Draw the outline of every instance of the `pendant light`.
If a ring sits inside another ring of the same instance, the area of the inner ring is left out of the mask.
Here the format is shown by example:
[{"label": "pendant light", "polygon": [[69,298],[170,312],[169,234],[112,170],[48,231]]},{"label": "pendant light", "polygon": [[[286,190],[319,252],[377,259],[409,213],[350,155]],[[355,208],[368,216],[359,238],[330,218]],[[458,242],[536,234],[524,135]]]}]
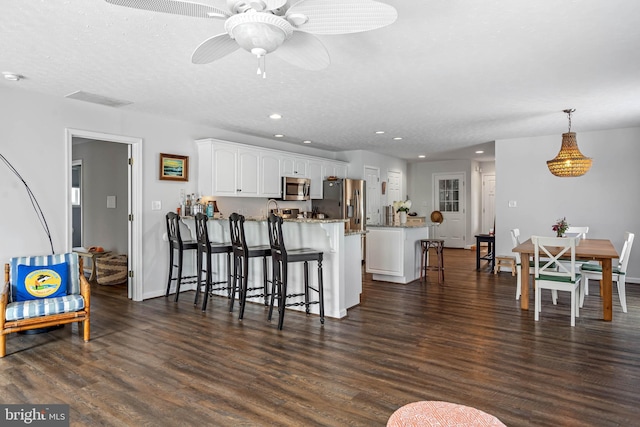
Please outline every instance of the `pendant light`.
[{"label": "pendant light", "polygon": [[575,132],[571,132],[571,115],[576,109],[567,109],[563,110],[568,116],[568,132],[562,134],[562,143],[560,151],[554,159],[547,161],[548,168],[553,175],[561,177],[575,177],[584,175],[590,168],[592,164],[592,159],[584,156],[579,150],[577,143]]}]

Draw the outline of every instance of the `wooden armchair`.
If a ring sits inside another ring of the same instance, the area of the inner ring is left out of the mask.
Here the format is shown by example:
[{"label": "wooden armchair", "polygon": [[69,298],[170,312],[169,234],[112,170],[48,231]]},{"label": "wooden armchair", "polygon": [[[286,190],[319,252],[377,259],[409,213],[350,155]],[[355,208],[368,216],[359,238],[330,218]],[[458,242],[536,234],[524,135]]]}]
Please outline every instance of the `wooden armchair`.
[{"label": "wooden armchair", "polygon": [[[6,339],[8,334],[27,330],[43,328],[76,322],[80,322],[78,330],[82,332],[84,341],[88,342],[90,338],[90,286],[83,273],[82,261],[75,252],[55,255],[11,258],[9,263],[5,265],[5,282],[0,295],[0,357],[4,357],[6,353]],[[18,288],[17,283],[19,266],[26,266],[51,267],[63,264],[67,271],[66,295],[47,297],[24,301],[17,301]]]}]

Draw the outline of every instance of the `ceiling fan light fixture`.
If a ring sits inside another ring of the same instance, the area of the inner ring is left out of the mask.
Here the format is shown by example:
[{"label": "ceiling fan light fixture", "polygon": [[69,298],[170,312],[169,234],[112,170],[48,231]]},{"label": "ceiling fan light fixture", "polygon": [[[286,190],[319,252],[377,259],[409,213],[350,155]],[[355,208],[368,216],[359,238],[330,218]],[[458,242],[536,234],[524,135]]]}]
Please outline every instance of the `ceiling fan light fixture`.
[{"label": "ceiling fan light fixture", "polygon": [[287,19],[293,26],[298,27],[308,22],[309,20],[308,16],[302,13],[292,13],[286,16]]},{"label": "ceiling fan light fixture", "polygon": [[276,50],[287,39],[293,34],[293,28],[289,22],[282,18],[268,13],[249,12],[243,14],[231,16],[225,23],[225,28],[227,32],[241,47],[259,57],[263,56]]}]

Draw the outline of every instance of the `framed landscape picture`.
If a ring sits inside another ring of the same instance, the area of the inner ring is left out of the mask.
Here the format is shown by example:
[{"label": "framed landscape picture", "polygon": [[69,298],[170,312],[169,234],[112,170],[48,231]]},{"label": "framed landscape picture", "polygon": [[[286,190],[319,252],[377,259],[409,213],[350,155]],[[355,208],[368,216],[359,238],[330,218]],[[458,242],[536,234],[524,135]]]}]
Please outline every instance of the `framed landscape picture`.
[{"label": "framed landscape picture", "polygon": [[160,180],[183,181],[188,181],[188,156],[184,156],[172,154],[160,153]]}]

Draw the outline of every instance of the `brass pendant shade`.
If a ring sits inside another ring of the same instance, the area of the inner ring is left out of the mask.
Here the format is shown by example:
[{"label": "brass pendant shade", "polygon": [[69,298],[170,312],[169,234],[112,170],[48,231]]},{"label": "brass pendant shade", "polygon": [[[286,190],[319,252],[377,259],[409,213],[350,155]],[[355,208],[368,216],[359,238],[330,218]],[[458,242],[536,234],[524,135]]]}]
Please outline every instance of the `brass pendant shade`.
[{"label": "brass pendant shade", "polygon": [[560,151],[554,159],[547,161],[548,168],[553,175],[561,177],[576,177],[584,175],[590,168],[592,164],[592,159],[584,156],[580,151],[577,144],[576,133],[570,132],[571,120],[571,113],[575,110],[563,110],[569,117],[569,132],[562,134],[562,143]]}]

